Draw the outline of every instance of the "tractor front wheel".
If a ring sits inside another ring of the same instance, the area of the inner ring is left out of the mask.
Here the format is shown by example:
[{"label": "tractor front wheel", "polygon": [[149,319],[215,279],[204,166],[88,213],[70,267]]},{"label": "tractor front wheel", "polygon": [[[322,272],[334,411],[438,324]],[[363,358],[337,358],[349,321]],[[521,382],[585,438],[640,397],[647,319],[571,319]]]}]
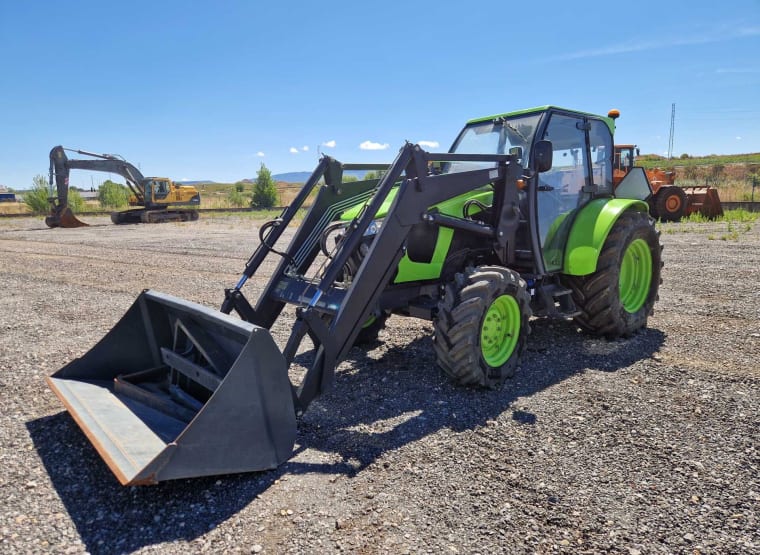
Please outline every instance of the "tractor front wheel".
[{"label": "tractor front wheel", "polygon": [[498,387],[508,378],[514,375],[520,356],[524,350],[530,329],[528,321],[531,315],[530,300],[525,281],[514,271],[498,266],[482,266],[475,268],[467,268],[464,273],[460,273],[446,286],[443,299],[439,303],[434,323],[434,346],[438,364],[445,373],[456,382],[463,385],[476,385],[492,388]]},{"label": "tractor front wheel", "polygon": [[642,212],[630,211],[622,214],[612,228],[599,255],[596,272],[586,276],[565,276],[564,281],[572,290],[573,299],[581,314],[575,317],[575,322],[586,331],[611,338],[627,336],[644,327],[657,299],[661,276],[662,261],[659,234],[649,216]]},{"label": "tractor front wheel", "polygon": [[379,333],[385,326],[388,315],[381,311],[380,313],[372,316],[364,323],[354,342],[354,346],[360,346],[370,345],[377,342]]}]

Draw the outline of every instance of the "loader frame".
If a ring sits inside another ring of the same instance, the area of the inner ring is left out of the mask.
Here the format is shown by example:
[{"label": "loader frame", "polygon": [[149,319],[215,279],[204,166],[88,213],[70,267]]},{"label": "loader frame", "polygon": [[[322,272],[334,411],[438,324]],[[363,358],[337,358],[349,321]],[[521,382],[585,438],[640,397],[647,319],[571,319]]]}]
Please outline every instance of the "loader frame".
[{"label": "loader frame", "polygon": [[[364,322],[371,318],[376,306],[395,306],[426,295],[434,299],[440,283],[421,282],[388,288],[405,250],[405,243],[413,224],[428,222],[476,234],[491,244],[501,264],[509,267],[515,260],[515,237],[519,222],[517,182],[524,171],[515,155],[473,155],[429,153],[408,142],[390,166],[343,164],[328,156],[323,157],[297,197],[262,234],[262,241],[247,263],[243,275],[234,288],[226,290],[221,312],[229,314],[234,309],[242,319],[269,330],[287,302],[297,304],[296,321],[283,352],[287,366],[291,364],[303,339],[308,336],[317,348],[314,361],[300,384],[293,389],[296,410],[301,412],[333,383],[336,365],[347,355]],[[302,275],[319,254],[317,238],[340,211],[366,200],[365,207],[349,225],[349,230],[338,251],[325,267],[319,280],[308,280]],[[439,214],[430,206],[493,183],[492,221],[481,222]],[[396,186],[397,192],[381,228],[350,286],[346,288],[336,285],[336,280],[353,252],[358,248],[375,215]],[[240,289],[252,277],[270,252],[280,254],[282,259],[255,306],[250,305]],[[324,177],[325,183],[285,252],[275,252],[273,245],[301,208],[313,190]],[[493,162],[493,167],[440,175],[429,174],[430,162]],[[343,171],[379,169],[387,170],[380,180],[342,183]]]}]

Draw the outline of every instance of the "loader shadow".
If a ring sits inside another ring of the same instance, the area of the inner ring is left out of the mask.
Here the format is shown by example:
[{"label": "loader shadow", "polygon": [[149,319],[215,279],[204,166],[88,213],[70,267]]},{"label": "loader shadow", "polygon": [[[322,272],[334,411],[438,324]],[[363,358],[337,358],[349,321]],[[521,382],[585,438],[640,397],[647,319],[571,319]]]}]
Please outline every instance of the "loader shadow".
[{"label": "loader shadow", "polygon": [[[650,327],[630,338],[610,341],[578,332],[571,323],[537,320],[532,323],[533,330],[518,373],[499,390],[484,390],[456,386],[437,368],[431,339],[427,336],[415,338],[407,345],[389,348],[378,358],[372,357],[373,352],[354,347],[349,354],[349,369],[342,368],[331,391],[312,405],[299,422],[301,441],[307,448],[338,454],[340,461],[332,471],[352,475],[372,464],[382,455],[445,429],[455,432],[474,429],[504,415],[521,425],[535,425],[538,420],[536,415],[519,409],[513,405],[518,398],[527,397],[573,376],[591,370],[613,372],[650,357],[664,345],[665,333]],[[322,465],[316,468],[307,463],[290,461],[287,465],[289,473],[331,471]]]},{"label": "loader shadow", "polygon": [[283,476],[301,474],[334,474],[352,477],[388,454],[445,429],[459,432],[487,425],[487,421],[506,417],[522,425],[535,425],[537,416],[514,407],[515,399],[533,394],[587,370],[615,371],[652,356],[664,344],[664,332],[648,328],[630,339],[610,342],[577,333],[571,325],[536,321],[518,375],[499,390],[478,390],[454,386],[437,368],[430,338],[421,336],[404,345],[387,348],[380,343],[366,351],[355,347],[337,374],[332,391],[314,403],[299,420],[298,447],[292,459],[272,471],[218,477],[171,481],[148,487],[121,487],[66,411],[28,422],[26,426],[49,476],[89,553],[129,553],[150,545],[175,541],[193,542],[190,551],[213,550],[204,535],[241,511]]},{"label": "loader shadow", "polygon": [[31,421],[26,424],[38,454],[87,551],[92,554],[132,553],[146,546],[175,541],[200,542],[184,548],[188,551],[214,551],[210,544],[203,544],[203,536],[241,511],[287,471],[282,467],[265,472],[164,482],[154,486],[125,487],[120,485],[67,412],[61,413]]}]

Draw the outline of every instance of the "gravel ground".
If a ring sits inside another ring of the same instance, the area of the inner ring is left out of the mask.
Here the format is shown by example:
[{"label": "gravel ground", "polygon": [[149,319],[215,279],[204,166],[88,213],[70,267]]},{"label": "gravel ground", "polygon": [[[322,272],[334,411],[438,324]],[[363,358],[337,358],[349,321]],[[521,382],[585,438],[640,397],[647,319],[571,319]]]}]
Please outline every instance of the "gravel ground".
[{"label": "gravel ground", "polygon": [[[207,218],[195,223],[113,227],[105,219],[89,218],[93,227],[50,231],[39,221],[24,218],[0,221],[0,442],[0,553],[112,553],[116,552],[363,553],[760,553],[760,224],[742,227],[736,235],[723,224],[672,224],[663,228],[665,266],[660,299],[648,328],[631,339],[609,342],[578,333],[570,323],[536,320],[519,374],[500,391],[477,391],[451,386],[435,366],[428,322],[392,317],[378,344],[368,350],[353,349],[339,369],[334,389],[300,419],[296,455],[275,471],[162,483],[153,487],[121,487],[44,382],[44,378],[89,349],[119,319],[143,288],[153,288],[211,306],[220,305],[223,288],[234,284],[256,241],[256,222],[243,218]],[[286,321],[272,333],[279,342],[288,334]],[[248,296],[263,284],[254,280]]]}]

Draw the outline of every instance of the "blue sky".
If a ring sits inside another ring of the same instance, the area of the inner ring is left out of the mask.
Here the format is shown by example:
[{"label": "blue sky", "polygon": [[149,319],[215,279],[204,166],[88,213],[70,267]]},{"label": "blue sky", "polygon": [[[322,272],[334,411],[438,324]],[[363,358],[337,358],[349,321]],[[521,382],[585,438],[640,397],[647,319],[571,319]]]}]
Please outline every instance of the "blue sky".
[{"label": "blue sky", "polygon": [[[760,152],[760,0],[722,2],[543,2],[536,4],[500,1],[372,2],[322,0],[318,2],[191,1],[67,2],[0,0],[0,185],[26,189],[36,174],[47,174],[49,150],[56,145],[123,155],[147,175],[231,181],[254,176],[262,161],[275,173],[314,169],[320,150],[346,162],[390,162],[405,140],[441,145],[429,150],[446,150],[466,119],[551,103],[604,115],[611,107],[621,110],[615,141],[638,144],[644,152],[667,152],[672,102],[676,104],[674,155]],[[72,173],[72,184],[90,187],[89,173]],[[95,185],[108,176],[94,175]]]}]

